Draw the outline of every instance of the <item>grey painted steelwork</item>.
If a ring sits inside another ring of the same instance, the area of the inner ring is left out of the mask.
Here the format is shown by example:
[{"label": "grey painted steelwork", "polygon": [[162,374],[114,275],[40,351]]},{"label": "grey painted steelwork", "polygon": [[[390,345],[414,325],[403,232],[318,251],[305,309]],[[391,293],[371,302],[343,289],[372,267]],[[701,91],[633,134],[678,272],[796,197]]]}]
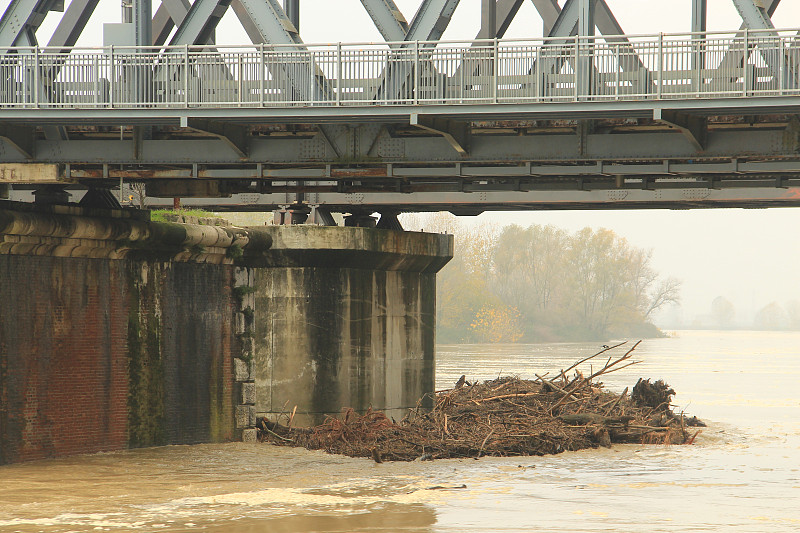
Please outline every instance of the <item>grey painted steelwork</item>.
[{"label": "grey painted steelwork", "polygon": [[397,7],[393,0],[361,0],[365,9],[370,16],[379,32],[387,42],[396,41],[403,41],[408,31],[408,24],[401,12]]},{"label": "grey painted steelwork", "polygon": [[[797,31],[775,30],[770,18],[781,0],[732,0],[745,21],[740,31],[626,36],[605,0],[568,0],[561,9],[557,0],[532,0],[545,26],[545,39],[501,39],[525,0],[481,0],[481,41],[439,42],[458,5],[458,0],[424,0],[410,25],[392,0],[360,0],[386,43],[306,45],[299,35],[299,0],[258,0],[163,0],[152,20],[140,25],[154,34],[140,43],[156,47],[72,48],[98,0],[73,0],[46,48],[37,47],[36,31],[49,11],[63,9],[60,0],[13,0],[0,22],[0,172],[9,184],[43,184],[41,179],[19,177],[25,164],[56,166],[35,174],[83,186],[145,180],[151,195],[232,197],[205,202],[274,206],[302,195],[305,200],[341,210],[346,204],[365,212],[372,206],[429,209],[451,205],[460,210],[605,206],[609,208],[795,205],[800,166],[800,48]],[[230,47],[214,46],[214,28],[230,4],[254,45]],[[704,29],[707,0],[692,0],[693,30]],[[150,0],[136,0],[134,14],[149,12]],[[163,44],[177,25],[171,47]]]},{"label": "grey painted steelwork", "polygon": [[219,21],[225,13],[232,0],[195,0],[181,22],[171,41],[170,46],[206,44],[216,28]]},{"label": "grey painted steelwork", "polygon": [[458,5],[460,0],[423,0],[410,26],[405,41],[435,41],[439,40],[444,32]]},{"label": "grey painted steelwork", "polygon": [[[271,1],[239,0],[255,23],[261,40],[271,47],[219,47],[211,52],[204,47],[166,47],[167,54],[156,53],[151,49],[72,49],[69,55],[38,48],[19,48],[17,54],[5,55],[3,67],[15,75],[0,80],[0,108],[59,108],[78,107],[90,109],[181,108],[215,111],[220,118],[227,115],[226,107],[258,109],[303,106],[375,106],[465,104],[511,104],[600,101],[636,101],[649,108],[652,101],[800,95],[800,85],[795,66],[800,64],[800,45],[795,31],[749,30],[740,38],[731,33],[652,35],[631,38],[624,42],[609,42],[601,37],[557,36],[557,40],[507,40],[442,44],[431,41],[392,51],[371,45],[350,44],[306,46],[288,26],[271,16]],[[29,81],[52,64],[59,64],[60,75],[45,86],[20,83],[18,75]],[[151,76],[152,70],[183,69],[188,64],[194,79]],[[149,80],[145,91],[128,92],[125,77]],[[175,34],[195,41],[205,31],[193,25],[189,13],[182,26],[200,31]],[[209,67],[221,67],[232,75],[220,77],[209,75]],[[562,10],[563,22],[554,29],[572,26],[572,18]],[[726,55],[739,53],[739,62],[725,63]],[[465,65],[492,65],[491,69],[461,68]],[[578,70],[561,68],[564,64],[586,65]],[[695,61],[701,49],[705,59],[703,66]],[[212,0],[213,6],[226,3]]]}]

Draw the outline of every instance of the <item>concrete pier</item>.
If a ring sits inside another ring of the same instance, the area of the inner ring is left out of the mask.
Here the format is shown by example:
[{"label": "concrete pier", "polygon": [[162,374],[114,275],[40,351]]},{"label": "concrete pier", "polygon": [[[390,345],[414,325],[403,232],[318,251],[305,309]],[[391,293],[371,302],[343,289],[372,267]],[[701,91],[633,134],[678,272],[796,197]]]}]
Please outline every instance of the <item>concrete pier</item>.
[{"label": "concrete pier", "polygon": [[0,464],[76,454],[147,446],[239,440],[256,441],[256,415],[274,416],[298,406],[294,425],[312,424],[348,406],[360,411],[373,407],[398,418],[434,387],[435,273],[453,256],[451,236],[350,227],[282,226],[251,228],[152,222],[147,212],[132,210],[95,210],[73,206],[41,206],[0,201],[0,384]]},{"label": "concrete pier", "polygon": [[434,390],[435,294],[435,275],[453,256],[452,236],[348,227],[294,226],[268,227],[273,245],[265,254],[266,263],[255,271],[254,368],[256,391],[255,410],[257,415],[274,417],[297,407],[296,425],[319,423],[327,414],[336,414],[348,406],[360,412],[372,407],[398,419],[424,395]]}]

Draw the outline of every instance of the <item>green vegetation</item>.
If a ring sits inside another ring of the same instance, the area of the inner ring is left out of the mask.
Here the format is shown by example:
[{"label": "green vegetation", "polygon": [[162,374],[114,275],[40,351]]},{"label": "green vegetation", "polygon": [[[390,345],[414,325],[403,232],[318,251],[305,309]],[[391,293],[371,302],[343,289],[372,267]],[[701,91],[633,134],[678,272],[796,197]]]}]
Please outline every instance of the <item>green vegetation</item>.
[{"label": "green vegetation", "polygon": [[239,260],[243,257],[244,251],[242,246],[238,244],[231,244],[226,251],[226,257],[235,260],[233,261]]},{"label": "green vegetation", "polygon": [[418,227],[430,232],[447,232],[455,235],[455,257],[439,274],[437,284],[437,341],[442,342],[466,342],[487,343],[595,340],[630,336],[643,337],[660,335],[660,331],[649,321],[656,309],[678,300],[680,283],[670,278],[662,280],[651,266],[651,251],[636,248],[610,230],[586,228],[573,234],[552,226],[508,226],[501,229],[489,227],[467,228],[451,215],[439,214],[425,218],[404,217],[404,227]]},{"label": "green vegetation", "polygon": [[242,302],[245,295],[251,294],[256,292],[256,288],[251,286],[245,285],[241,285],[233,287],[233,295],[237,302],[241,305]]},{"label": "green vegetation", "polygon": [[171,222],[171,216],[189,216],[201,218],[223,218],[216,213],[199,209],[182,209],[178,210],[164,209],[156,210],[151,211],[151,221],[158,222]]},{"label": "green vegetation", "polygon": [[[127,330],[129,387],[128,396],[128,438],[130,447],[140,447],[166,444],[164,404],[164,392],[161,335],[155,285],[143,283],[138,265],[129,271],[128,285],[131,297]],[[153,276],[157,274],[151,271],[149,275]]]}]

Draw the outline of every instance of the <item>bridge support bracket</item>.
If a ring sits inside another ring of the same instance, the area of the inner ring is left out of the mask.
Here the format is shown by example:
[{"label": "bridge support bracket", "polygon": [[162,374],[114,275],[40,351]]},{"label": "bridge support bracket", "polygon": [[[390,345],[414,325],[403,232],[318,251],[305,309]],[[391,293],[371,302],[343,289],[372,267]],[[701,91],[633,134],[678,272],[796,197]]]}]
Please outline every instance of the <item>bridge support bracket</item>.
[{"label": "bridge support bracket", "polygon": [[444,137],[448,142],[460,155],[464,156],[468,155],[469,137],[469,125],[465,122],[461,122],[430,115],[421,115],[417,113],[413,113],[410,117],[410,124],[427,131],[438,134]]},{"label": "bridge support bracket", "polygon": [[0,139],[8,143],[23,155],[27,159],[33,159],[35,151],[35,128],[26,126],[16,125],[8,125],[0,124]]},{"label": "bridge support bracket", "polygon": [[229,123],[197,118],[186,118],[185,123],[188,128],[213,135],[223,141],[242,158],[248,158],[248,142],[249,132],[247,127]]},{"label": "bridge support bracket", "polygon": [[704,151],[707,145],[708,130],[706,118],[678,112],[673,110],[659,109],[653,109],[653,119],[667,124],[680,130],[698,151]]}]

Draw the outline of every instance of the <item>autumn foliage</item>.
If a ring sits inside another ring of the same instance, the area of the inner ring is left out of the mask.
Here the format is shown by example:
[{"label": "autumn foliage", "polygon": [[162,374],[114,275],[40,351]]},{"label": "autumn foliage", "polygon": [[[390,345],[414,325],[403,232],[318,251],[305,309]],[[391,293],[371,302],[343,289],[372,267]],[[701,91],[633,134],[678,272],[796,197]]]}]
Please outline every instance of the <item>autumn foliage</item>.
[{"label": "autumn foliage", "polygon": [[633,336],[642,337],[659,335],[658,329],[650,323],[653,313],[664,305],[678,301],[679,282],[671,278],[663,279],[651,267],[651,251],[636,248],[610,230],[586,228],[571,234],[558,227],[535,225],[525,228],[514,225],[503,227],[466,225],[447,212],[430,215],[408,215],[402,220],[406,229],[452,233],[455,237],[455,257],[439,274],[437,284],[437,333],[439,342],[501,343],[598,339]]}]

